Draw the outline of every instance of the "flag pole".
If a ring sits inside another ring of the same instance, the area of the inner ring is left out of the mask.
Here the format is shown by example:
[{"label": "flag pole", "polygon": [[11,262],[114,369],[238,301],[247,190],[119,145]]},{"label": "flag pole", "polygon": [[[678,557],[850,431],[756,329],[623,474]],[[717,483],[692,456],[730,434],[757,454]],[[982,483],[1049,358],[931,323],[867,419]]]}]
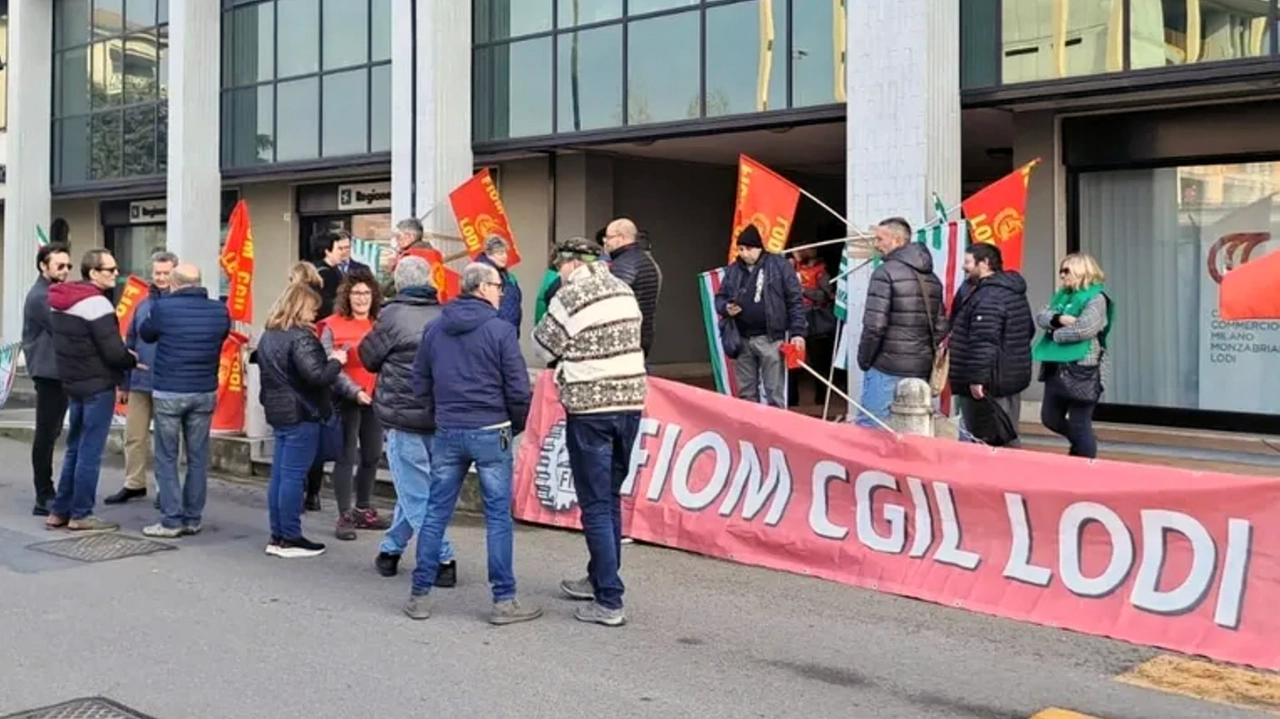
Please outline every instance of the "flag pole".
[{"label": "flag pole", "polygon": [[843,216],[817,197],[803,188],[796,186],[800,193],[814,202],[822,208],[843,222],[847,227],[852,228],[853,226],[848,219]]},{"label": "flag pole", "polygon": [[824,402],[823,413],[822,418],[824,422],[828,420],[829,411],[834,383],[834,373],[836,369],[835,361],[840,349],[841,343],[842,335],[845,330],[845,322],[838,322],[834,338],[835,342],[832,353],[830,369],[828,374],[826,394]]},{"label": "flag pole", "polygon": [[783,253],[792,253],[807,249],[817,248],[834,244],[847,243],[851,241],[873,239],[873,235],[859,232],[860,234],[826,240],[783,249]]},{"label": "flag pole", "polygon": [[867,416],[880,427],[891,433],[896,437],[901,438],[900,434],[842,391],[835,387],[832,382],[827,382],[823,376],[806,363],[802,361],[797,364],[810,373],[819,381],[824,382],[830,390],[848,402],[849,406],[855,408]]}]

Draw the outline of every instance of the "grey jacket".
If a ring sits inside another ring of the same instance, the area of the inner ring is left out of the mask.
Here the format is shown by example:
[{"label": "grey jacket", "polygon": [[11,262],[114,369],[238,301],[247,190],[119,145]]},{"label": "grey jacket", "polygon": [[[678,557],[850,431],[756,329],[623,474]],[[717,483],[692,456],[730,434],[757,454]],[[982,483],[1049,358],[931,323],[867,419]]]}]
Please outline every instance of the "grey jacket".
[{"label": "grey jacket", "polygon": [[48,291],[52,282],[42,276],[37,279],[26,296],[24,307],[24,316],[22,332],[22,343],[28,375],[33,378],[55,380],[59,379],[54,343],[50,321],[51,310],[48,299]]}]

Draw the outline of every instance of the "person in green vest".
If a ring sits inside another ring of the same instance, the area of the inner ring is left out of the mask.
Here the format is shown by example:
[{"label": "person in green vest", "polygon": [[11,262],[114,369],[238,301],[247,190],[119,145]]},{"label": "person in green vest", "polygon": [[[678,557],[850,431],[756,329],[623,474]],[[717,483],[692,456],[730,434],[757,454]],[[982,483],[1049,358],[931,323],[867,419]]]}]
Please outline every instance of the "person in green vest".
[{"label": "person in green vest", "polygon": [[1102,393],[1102,366],[1114,317],[1114,303],[1105,290],[1105,274],[1093,256],[1076,252],[1064,258],[1059,267],[1059,287],[1048,304],[1035,315],[1036,325],[1045,332],[1033,347],[1033,359],[1041,364],[1040,379],[1045,385],[1040,419],[1045,427],[1069,440],[1071,456],[1096,458],[1098,449],[1092,419],[1094,411]]}]

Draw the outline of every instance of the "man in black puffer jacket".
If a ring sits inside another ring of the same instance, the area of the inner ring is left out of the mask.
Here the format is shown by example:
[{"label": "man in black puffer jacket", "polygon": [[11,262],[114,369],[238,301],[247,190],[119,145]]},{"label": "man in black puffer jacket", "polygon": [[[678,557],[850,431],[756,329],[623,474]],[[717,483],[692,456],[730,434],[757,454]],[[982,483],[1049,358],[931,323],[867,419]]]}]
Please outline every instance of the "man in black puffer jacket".
[{"label": "man in black puffer jacket", "polygon": [[964,267],[968,277],[956,294],[951,326],[949,382],[958,402],[965,428],[972,437],[996,446],[1019,446],[1016,431],[1020,416],[1020,393],[1030,385],[1032,377],[1031,349],[1035,331],[1024,279],[1016,272],[1004,270],[1000,251],[996,246],[984,243],[970,246],[966,251]]},{"label": "man in black puffer jacket", "polygon": [[647,362],[651,351],[655,334],[654,323],[662,286],[662,272],[648,248],[639,242],[640,234],[634,222],[626,218],[618,218],[607,225],[603,246],[610,258],[610,273],[631,287],[641,311],[642,319],[640,343]]},{"label": "man in black puffer jacket", "polygon": [[[931,255],[923,244],[911,241],[912,231],[906,220],[894,216],[882,221],[876,229],[875,247],[884,261],[870,276],[857,361],[864,374],[861,403],[865,409],[881,421],[887,420],[898,382],[907,378],[930,379],[937,348],[946,334],[946,317],[942,284],[935,275]],[[867,428],[880,426],[871,418],[859,413],[856,423]]]},{"label": "man in black puffer jacket", "polygon": [[[358,353],[364,367],[377,375],[374,397],[374,412],[387,431],[386,452],[397,496],[392,525],[387,531],[374,564],[385,577],[396,576],[400,558],[425,516],[431,488],[431,436],[436,428],[433,406],[418,399],[413,389],[413,364],[427,325],[439,317],[442,311],[435,288],[431,284],[431,267],[425,259],[408,255],[397,264],[394,272],[395,294],[382,309],[373,328],[359,344]],[[435,587],[454,587],[457,580],[453,546],[447,538],[442,543]]]}]

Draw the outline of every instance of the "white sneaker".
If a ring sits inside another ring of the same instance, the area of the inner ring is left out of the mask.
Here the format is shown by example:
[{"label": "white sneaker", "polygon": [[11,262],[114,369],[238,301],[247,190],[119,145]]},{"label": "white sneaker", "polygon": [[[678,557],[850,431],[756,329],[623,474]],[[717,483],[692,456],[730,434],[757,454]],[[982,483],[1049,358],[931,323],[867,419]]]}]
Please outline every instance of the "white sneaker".
[{"label": "white sneaker", "polygon": [[183,535],[183,530],[180,528],[174,528],[166,527],[159,523],[145,527],[141,532],[145,537],[168,539],[175,539]]}]

